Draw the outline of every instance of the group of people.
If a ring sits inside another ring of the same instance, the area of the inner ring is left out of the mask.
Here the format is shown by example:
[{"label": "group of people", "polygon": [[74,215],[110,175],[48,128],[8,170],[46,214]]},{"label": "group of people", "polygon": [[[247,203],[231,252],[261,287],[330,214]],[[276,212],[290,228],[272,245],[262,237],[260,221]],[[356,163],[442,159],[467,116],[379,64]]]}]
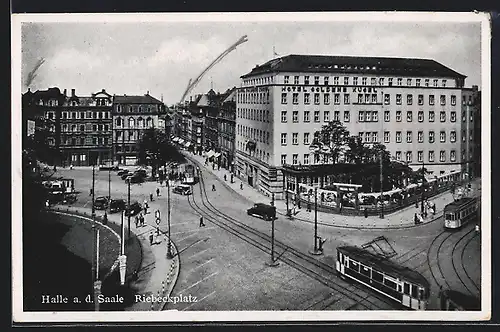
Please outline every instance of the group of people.
[{"label": "group of people", "polygon": [[139,214],[135,216],[135,220],[136,228],[140,227],[145,226],[145,220],[144,216],[141,211]]}]

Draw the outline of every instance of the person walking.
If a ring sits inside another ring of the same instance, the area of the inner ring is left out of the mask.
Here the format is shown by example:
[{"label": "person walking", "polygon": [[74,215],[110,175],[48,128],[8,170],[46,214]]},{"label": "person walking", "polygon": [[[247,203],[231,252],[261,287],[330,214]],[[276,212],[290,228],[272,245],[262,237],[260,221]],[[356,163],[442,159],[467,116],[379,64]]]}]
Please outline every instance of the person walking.
[{"label": "person walking", "polygon": [[139,218],[137,214],[135,217],[135,223],[137,229],[139,226]]},{"label": "person walking", "polygon": [[158,187],[156,190],[157,197],[161,196],[160,195],[160,190]]},{"label": "person walking", "polygon": [[103,219],[103,223],[105,226],[108,222],[108,217],[106,211],[104,213]]},{"label": "person walking", "polygon": [[92,187],[89,192],[89,196],[92,196],[93,192],[93,191]]},{"label": "person walking", "polygon": [[154,235],[152,231],[149,236],[150,244],[151,245],[153,245]]},{"label": "person walking", "polygon": [[153,199],[153,193],[150,193],[149,197],[150,195],[150,200],[152,203]]},{"label": "person walking", "polygon": [[205,227],[204,220],[203,221],[203,216],[201,216],[199,222],[200,220],[199,227]]},{"label": "person walking", "polygon": [[216,191],[215,184],[212,184],[212,191]]},{"label": "person walking", "polygon": [[140,227],[141,225],[141,227],[145,225],[145,219],[143,214],[142,216],[142,212],[139,217]]},{"label": "person walking", "polygon": [[228,175],[224,174],[224,181],[227,181],[227,176]]},{"label": "person walking", "polygon": [[241,182],[240,185],[240,189],[243,190],[243,182]]},{"label": "person walking", "polygon": [[148,214],[147,213],[148,204],[146,198],[144,201],[144,207],[143,205],[144,213],[144,214]]}]

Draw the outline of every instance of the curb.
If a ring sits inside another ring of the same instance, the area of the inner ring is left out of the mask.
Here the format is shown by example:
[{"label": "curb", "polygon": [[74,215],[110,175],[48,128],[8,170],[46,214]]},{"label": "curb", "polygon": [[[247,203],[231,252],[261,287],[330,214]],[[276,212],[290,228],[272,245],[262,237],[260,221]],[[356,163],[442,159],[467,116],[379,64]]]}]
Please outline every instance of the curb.
[{"label": "curb", "polygon": [[[342,225],[330,224],[318,221],[317,224],[319,225],[346,229],[367,230],[407,229],[412,228],[421,227],[431,223],[442,217],[442,215],[440,215],[428,221],[421,224],[416,225],[413,223],[407,223],[406,225],[388,226],[383,227],[367,226]],[[231,190],[249,202],[253,202],[249,198],[245,196],[233,188],[225,181],[215,174],[214,175],[213,170],[206,167],[189,155],[185,155],[186,159],[187,159],[199,166],[203,167],[207,170],[214,176],[222,182],[225,187]],[[315,222],[306,219],[293,217],[295,218],[291,219],[312,224]],[[286,214],[277,210],[277,214],[287,218]],[[332,214],[332,216],[338,216],[338,214]],[[437,195],[438,196],[444,194],[444,193]]]},{"label": "curb", "polygon": [[[173,242],[171,242],[173,251],[174,257],[171,262],[170,277],[172,278],[169,283],[167,283],[168,287],[164,293],[163,296],[165,297],[169,297],[172,293],[177,283],[179,274],[180,274],[180,265],[181,263],[177,248]],[[166,305],[167,306],[168,302],[165,302],[160,304],[158,310],[161,311],[165,310]]]}]

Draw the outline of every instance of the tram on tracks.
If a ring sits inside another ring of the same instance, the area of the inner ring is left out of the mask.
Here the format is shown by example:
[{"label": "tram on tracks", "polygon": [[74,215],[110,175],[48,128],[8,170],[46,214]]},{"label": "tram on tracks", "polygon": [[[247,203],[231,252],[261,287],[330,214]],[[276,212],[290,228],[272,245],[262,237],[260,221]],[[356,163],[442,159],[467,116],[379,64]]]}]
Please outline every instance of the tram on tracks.
[{"label": "tram on tracks", "polygon": [[477,220],[478,216],[479,202],[477,197],[463,197],[458,200],[453,202],[446,205],[444,209],[444,227],[447,229],[458,229],[469,222],[475,220]]},{"label": "tram on tracks", "polygon": [[353,246],[337,247],[337,255],[336,268],[337,272],[342,279],[348,278],[374,290],[410,309],[419,310],[425,310],[427,306],[428,300],[430,293],[430,284],[421,274],[408,268],[396,264],[383,257],[375,255],[361,248]]}]

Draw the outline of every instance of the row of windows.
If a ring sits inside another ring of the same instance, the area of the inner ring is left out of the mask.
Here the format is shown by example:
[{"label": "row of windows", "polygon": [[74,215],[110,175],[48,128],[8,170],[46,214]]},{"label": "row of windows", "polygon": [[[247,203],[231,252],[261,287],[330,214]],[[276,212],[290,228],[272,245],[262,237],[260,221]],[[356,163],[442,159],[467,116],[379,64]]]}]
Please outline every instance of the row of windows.
[{"label": "row of windows", "polygon": [[[319,154],[313,154],[305,153],[301,161],[299,161],[299,154],[292,154],[291,165],[298,165],[299,163],[305,165],[309,165],[312,160],[314,164],[319,164],[321,159]],[[406,151],[405,156],[406,162],[410,163],[413,162],[413,151]],[[446,162],[446,155],[447,155],[445,150],[441,150],[439,153],[439,162]],[[452,149],[449,153],[449,158],[450,162],[456,162],[456,151]],[[435,151],[431,150],[432,151],[428,151],[428,162],[435,162]],[[281,154],[281,165],[289,164],[287,154]],[[423,162],[424,151],[417,151],[417,162]],[[402,151],[396,151],[395,156],[397,161],[401,161],[402,155]],[[465,149],[463,152],[463,156],[465,156]]]},{"label": "row of windows", "polygon": [[[152,127],[153,123],[153,119],[149,116],[145,121],[141,116],[136,119],[132,117],[131,116],[128,120],[128,127],[131,128],[135,127],[137,123],[137,127],[142,128],[145,126],[148,128]],[[116,127],[120,127],[125,124],[125,120],[120,117],[119,117],[115,119],[115,123]]]},{"label": "row of windows", "polygon": [[[357,94],[357,104],[368,103],[378,103],[378,94]],[[311,104],[311,93],[303,93],[303,104]],[[341,93],[333,93],[333,103],[339,106],[341,98]],[[320,93],[313,93],[313,103],[319,106],[321,102]],[[330,93],[323,93],[323,105],[330,105]],[[288,92],[282,92],[281,97],[281,104],[288,104]],[[299,93],[292,93],[292,104],[299,105]],[[391,105],[391,94],[384,94],[384,105]],[[406,105],[413,105],[413,94],[406,94]],[[350,104],[350,94],[343,94],[343,104],[345,105]],[[428,105],[435,105],[435,96],[432,94],[428,96]],[[396,105],[402,105],[402,94],[396,94]],[[418,94],[418,105],[424,105],[424,94]],[[446,106],[446,95],[440,95],[440,106]],[[450,102],[452,106],[456,106],[456,95],[450,95]]]},{"label": "row of windows", "polygon": [[242,108],[237,110],[238,115],[237,113],[238,118],[248,119],[249,120],[265,122],[269,123],[270,121],[270,111],[268,110],[262,110],[252,109]]},{"label": "row of windows", "polygon": [[[311,122],[311,111],[305,110],[303,113],[303,122]],[[288,111],[281,111],[281,123],[288,123]],[[299,123],[299,111],[292,111],[292,123]],[[313,122],[321,122],[320,111],[313,111]],[[330,115],[330,111],[323,111],[323,122],[331,122]],[[340,111],[333,111],[333,121],[340,121]],[[350,111],[344,111],[344,121],[349,123],[350,119]]]},{"label": "row of windows", "polygon": [[264,91],[266,92],[252,92],[240,93],[238,96],[238,103],[247,104],[269,104],[270,102],[270,95],[269,91]]},{"label": "row of windows", "polygon": [[109,141],[107,137],[101,137],[85,136],[87,137],[71,138],[66,138],[62,139],[63,146],[64,145],[72,146],[95,145],[108,145]]},{"label": "row of windows", "polygon": [[[362,140],[363,142],[367,143],[378,142],[378,132],[359,132],[358,135]],[[428,131],[428,143],[435,143],[435,131]],[[406,131],[406,143],[412,143],[413,139],[413,131]],[[417,131],[417,140],[419,144],[424,142],[424,131]],[[396,131],[395,140],[396,143],[402,143],[402,131]],[[441,130],[439,135],[441,143],[446,143],[446,132]],[[390,131],[384,131],[384,143],[390,143]],[[456,131],[450,131],[450,135],[449,139],[451,143],[456,142]],[[466,140],[466,132],[464,129],[462,132],[462,141],[465,142]],[[472,142],[473,139],[473,132],[474,131],[470,130],[469,137]]]},{"label": "row of windows", "polygon": [[242,136],[248,139],[250,139],[267,144],[271,143],[270,142],[270,132],[263,130],[251,127],[244,126],[242,125],[238,125],[237,129],[237,133]]},{"label": "row of windows", "polygon": [[94,131],[92,132],[101,131],[109,131],[110,128],[108,124],[102,125],[104,124],[82,124],[78,125],[74,124],[70,125],[66,124],[62,124],[62,132],[66,132],[70,131],[73,132]]},{"label": "row of windows", "polygon": [[[259,160],[264,162],[269,163],[270,159],[270,154],[267,152],[263,150],[257,148],[255,151],[255,154],[254,152],[253,157]],[[238,148],[240,151],[244,151],[246,150],[246,146],[244,142],[238,141]]]},{"label": "row of windows", "polygon": [[[352,85],[360,85],[367,86],[369,82],[373,86],[394,86],[392,85],[403,86],[404,81],[403,78],[396,78],[396,82],[393,77],[386,78],[382,77],[378,78],[378,83],[377,78],[373,77],[367,78],[369,77],[355,77],[343,76],[345,77],[333,76],[333,85],[339,85],[341,78],[344,85],[351,85],[351,77],[352,79]],[[292,84],[297,85],[301,84],[308,85],[312,82],[316,85],[330,85],[330,76],[313,76],[312,81],[310,76],[299,76],[297,75],[293,76],[293,82],[289,75],[285,75],[283,82],[285,84]],[[414,78],[407,78],[405,82],[407,86],[411,86],[420,87],[422,83],[422,79],[420,78],[412,79]],[[432,87],[447,87],[447,80],[442,78],[439,86],[439,79],[432,79]],[[425,87],[431,86],[431,79],[426,78],[423,83]],[[333,68],[345,69],[346,68],[350,70],[351,66],[343,66],[333,65]],[[353,69],[357,69],[358,66],[352,66]],[[359,69],[366,69],[363,65]],[[369,69],[368,65],[367,69]]]},{"label": "row of windows", "polygon": [[122,132],[121,130],[117,130],[115,134],[115,138],[117,141],[124,140],[134,140],[138,139],[139,135],[139,132],[132,130],[126,130]]},{"label": "row of windows", "polygon": [[134,105],[125,105],[117,104],[116,107],[117,112],[132,112],[136,113],[139,112],[139,113],[143,112],[147,113],[156,112],[157,110],[157,106],[151,106],[145,107]]}]

